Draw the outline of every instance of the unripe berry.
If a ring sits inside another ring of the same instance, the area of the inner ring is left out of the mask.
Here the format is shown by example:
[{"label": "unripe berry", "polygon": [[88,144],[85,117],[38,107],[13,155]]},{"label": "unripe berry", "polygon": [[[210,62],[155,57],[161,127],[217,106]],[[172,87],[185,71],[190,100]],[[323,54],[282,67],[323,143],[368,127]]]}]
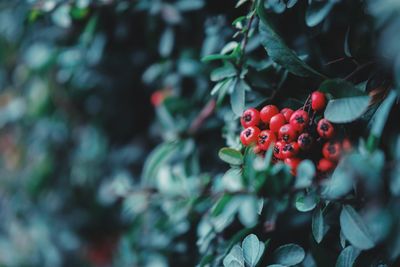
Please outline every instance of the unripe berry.
[{"label": "unripe berry", "polygon": [[318,91],[314,91],[311,96],[311,106],[314,111],[319,112],[317,111],[321,111],[325,108],[326,104],[326,97],[324,93]]},{"label": "unripe berry", "polygon": [[324,144],[322,151],[323,156],[327,159],[331,161],[336,162],[338,161],[341,153],[341,144],[338,142],[328,142]]},{"label": "unripe berry", "polygon": [[296,110],[292,115],[289,122],[298,133],[302,132],[306,127],[309,121],[309,117],[307,112],[303,110]]},{"label": "unripe berry", "polygon": [[297,143],[298,142],[291,142],[293,143],[285,144],[284,146],[281,153],[282,157],[286,159],[287,158],[291,158],[297,155],[299,151],[299,147]]},{"label": "unripe berry", "polygon": [[260,132],[260,130],[259,128],[255,126],[252,126],[245,129],[241,132],[240,137],[241,141],[244,146],[248,146],[257,143],[258,136]]},{"label": "unripe berry", "polygon": [[290,142],[295,140],[297,136],[297,132],[296,131],[291,124],[284,124],[279,130],[278,134],[278,138],[286,142]]},{"label": "unripe berry", "polygon": [[334,135],[334,128],[332,124],[327,120],[325,119],[320,119],[317,125],[317,131],[319,135],[320,136],[326,139],[329,139],[333,137]]},{"label": "unripe berry", "polygon": [[333,162],[325,158],[321,158],[323,159],[320,159],[317,166],[317,170],[322,173],[330,172],[331,171],[335,168],[336,164]]},{"label": "unripe berry", "polygon": [[310,149],[311,145],[312,147],[313,141],[313,137],[308,133],[302,133],[298,138],[297,142],[300,148],[301,149],[305,151],[309,149]]},{"label": "unripe berry", "polygon": [[279,113],[279,109],[274,105],[269,105],[265,106],[261,109],[260,114],[261,121],[268,124],[273,116]]},{"label": "unripe berry", "polygon": [[248,108],[250,109],[245,110],[242,115],[241,118],[241,125],[245,128],[252,126],[256,126],[259,124],[260,120],[260,115],[259,111],[253,108]]},{"label": "unripe berry", "polygon": [[284,108],[279,112],[284,115],[287,122],[289,122],[290,118],[294,111],[292,109],[288,108]]},{"label": "unripe berry", "polygon": [[278,133],[279,130],[286,122],[285,116],[279,113],[275,115],[271,118],[269,125],[270,130],[274,132],[274,133]]},{"label": "unripe berry", "polygon": [[290,170],[291,174],[295,176],[297,173],[297,168],[301,161],[301,159],[297,158],[286,158],[284,161],[284,163],[290,167]]},{"label": "unripe berry", "polygon": [[271,144],[276,142],[276,137],[274,133],[272,131],[268,130],[264,130],[262,131],[261,131],[258,137],[258,146],[263,150],[268,150],[268,149]]}]

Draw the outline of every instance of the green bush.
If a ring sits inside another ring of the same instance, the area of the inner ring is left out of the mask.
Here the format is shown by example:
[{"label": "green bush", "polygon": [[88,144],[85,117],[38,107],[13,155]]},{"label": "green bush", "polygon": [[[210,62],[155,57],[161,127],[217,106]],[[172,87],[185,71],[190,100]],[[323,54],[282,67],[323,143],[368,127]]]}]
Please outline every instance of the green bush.
[{"label": "green bush", "polygon": [[[27,1],[2,1],[0,5],[0,266],[222,266],[226,267],[273,266],[400,266],[400,126],[399,122],[400,40],[398,33],[400,4],[390,0],[326,0],[232,0],[228,1],[196,0],[31,0]],[[304,106],[311,92],[324,91],[329,101],[323,116],[334,123],[341,136],[351,140],[353,149],[344,155],[333,172],[322,178],[317,170],[318,155],[311,153],[310,160],[303,160],[294,176],[286,165],[275,161],[271,148],[262,157],[240,143],[240,118],[245,108],[254,107],[259,109],[268,104],[298,109]]]}]

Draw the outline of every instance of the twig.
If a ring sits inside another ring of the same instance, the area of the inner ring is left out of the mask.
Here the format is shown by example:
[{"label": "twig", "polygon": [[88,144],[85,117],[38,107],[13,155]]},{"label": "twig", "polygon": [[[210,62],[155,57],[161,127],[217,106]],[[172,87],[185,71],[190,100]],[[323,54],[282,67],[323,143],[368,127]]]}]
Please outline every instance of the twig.
[{"label": "twig", "polygon": [[189,128],[188,133],[190,134],[194,134],[201,126],[204,122],[214,111],[216,106],[216,102],[215,99],[211,98],[206,104],[195,119],[194,119]]},{"label": "twig", "polygon": [[254,12],[255,4],[254,0],[253,3],[250,8],[250,12],[252,12],[249,21],[247,25],[246,30],[244,37],[242,41],[242,49],[238,64],[238,65],[240,68],[243,64],[245,52],[249,37],[250,29],[251,31],[252,24],[254,20],[256,12]]},{"label": "twig", "polygon": [[359,66],[352,72],[344,78],[344,80],[348,80],[354,76],[354,75],[368,67],[374,64],[375,62],[376,61],[372,61],[368,62],[364,64]]}]

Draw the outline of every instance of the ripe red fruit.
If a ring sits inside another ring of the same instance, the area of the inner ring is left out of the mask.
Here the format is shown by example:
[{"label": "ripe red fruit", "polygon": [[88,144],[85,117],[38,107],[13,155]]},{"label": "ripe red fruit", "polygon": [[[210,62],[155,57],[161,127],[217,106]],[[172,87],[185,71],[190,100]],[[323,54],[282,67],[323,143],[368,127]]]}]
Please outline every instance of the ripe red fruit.
[{"label": "ripe red fruit", "polygon": [[258,125],[260,120],[260,116],[259,111],[253,108],[248,108],[250,109],[245,110],[242,115],[241,118],[241,125],[245,128],[252,126],[256,126]]},{"label": "ripe red fruit", "polygon": [[342,142],[342,145],[343,151],[348,152],[352,150],[352,145],[349,139],[345,138]]},{"label": "ripe red fruit", "polygon": [[271,118],[275,115],[279,113],[279,109],[274,105],[267,105],[262,108],[260,112],[260,116],[261,120],[265,123],[270,123]]},{"label": "ripe red fruit", "polygon": [[291,124],[284,124],[279,130],[278,134],[278,138],[286,142],[290,142],[295,140],[297,136],[297,132],[296,131]]},{"label": "ripe red fruit", "polygon": [[303,110],[296,110],[292,115],[289,122],[293,127],[296,131],[301,132],[304,130],[307,125],[309,121],[309,117],[307,112]]},{"label": "ripe red fruit", "polygon": [[294,175],[295,176],[297,172],[297,168],[301,161],[301,159],[297,158],[287,158],[284,160],[285,164],[289,166],[291,171],[290,171],[292,175]]},{"label": "ripe red fruit", "polygon": [[261,131],[258,137],[258,146],[263,150],[268,150],[268,149],[271,144],[271,143],[275,143],[276,139],[276,137],[274,133],[272,131],[268,130],[264,130],[262,131]]},{"label": "ripe red fruit", "polygon": [[324,138],[329,139],[333,137],[334,135],[334,128],[332,124],[327,120],[325,119],[320,119],[317,125],[317,131],[319,135],[320,136]]},{"label": "ripe red fruit", "polygon": [[278,141],[277,141],[274,146],[273,154],[275,158],[280,159],[282,159],[282,150],[285,144],[284,142]]},{"label": "ripe red fruit", "polygon": [[299,147],[297,143],[298,142],[291,142],[293,143],[285,144],[283,147],[281,153],[282,157],[286,159],[287,158],[291,158],[297,155],[299,151]]},{"label": "ripe red fruit", "polygon": [[341,144],[338,142],[328,142],[324,144],[322,151],[323,156],[327,159],[334,162],[338,161],[341,153]]},{"label": "ripe red fruit", "polygon": [[270,130],[276,133],[278,133],[279,130],[286,122],[285,116],[279,113],[275,115],[270,119],[270,121],[269,126]]},{"label": "ripe red fruit", "polygon": [[325,108],[326,104],[326,97],[324,93],[318,91],[314,91],[311,96],[311,106],[314,111],[321,111]]},{"label": "ripe red fruit", "polygon": [[335,163],[325,158],[321,158],[323,159],[320,159],[317,166],[317,170],[320,172],[324,173],[332,171],[335,167],[336,166]]},{"label": "ripe red fruit", "polygon": [[305,150],[309,150],[313,143],[313,137],[308,133],[302,133],[298,138],[297,142],[300,148],[300,149]]},{"label": "ripe red fruit", "polygon": [[291,115],[292,115],[294,111],[292,109],[288,108],[285,108],[281,110],[280,113],[284,115],[287,122],[288,120],[289,122]]},{"label": "ripe red fruit", "polygon": [[159,90],[157,91],[155,91],[151,96],[151,102],[154,107],[157,107],[161,105],[166,97],[165,93],[163,91]]},{"label": "ripe red fruit", "polygon": [[260,132],[260,130],[259,128],[255,126],[252,126],[245,129],[241,132],[240,137],[241,141],[244,146],[248,146],[253,144],[257,142],[258,136]]}]

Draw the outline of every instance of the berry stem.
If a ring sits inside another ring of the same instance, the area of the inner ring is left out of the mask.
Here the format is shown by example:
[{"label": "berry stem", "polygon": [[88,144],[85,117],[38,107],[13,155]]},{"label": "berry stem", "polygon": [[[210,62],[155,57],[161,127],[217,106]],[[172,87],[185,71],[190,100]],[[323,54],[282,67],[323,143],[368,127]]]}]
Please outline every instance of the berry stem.
[{"label": "berry stem", "polygon": [[302,110],[305,110],[305,108],[311,96],[311,94],[309,94],[303,106]]}]

